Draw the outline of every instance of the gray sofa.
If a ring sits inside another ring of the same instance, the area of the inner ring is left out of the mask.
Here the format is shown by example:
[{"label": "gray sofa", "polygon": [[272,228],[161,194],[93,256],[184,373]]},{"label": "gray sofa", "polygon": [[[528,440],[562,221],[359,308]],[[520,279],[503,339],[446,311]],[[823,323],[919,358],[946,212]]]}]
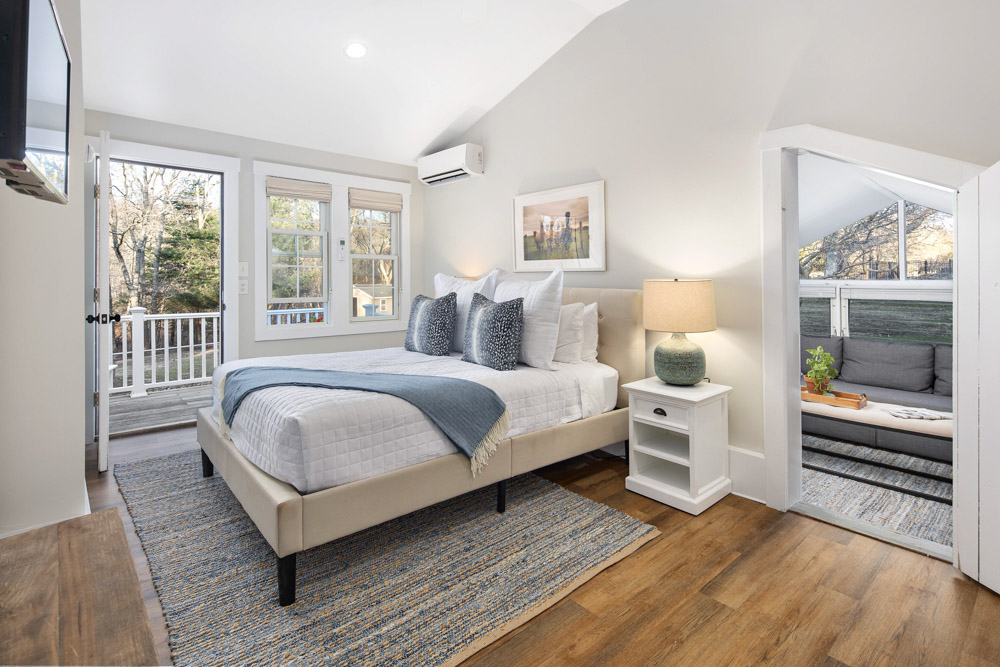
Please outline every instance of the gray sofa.
[{"label": "gray sofa", "polygon": [[[890,343],[845,337],[823,337],[801,336],[801,373],[808,371],[806,350],[821,346],[835,358],[839,375],[833,382],[833,390],[867,395],[868,400],[947,412],[952,412],[952,345]],[[886,431],[869,426],[848,423],[802,414],[803,432],[947,461],[951,461],[951,444],[942,440],[915,434]]]}]

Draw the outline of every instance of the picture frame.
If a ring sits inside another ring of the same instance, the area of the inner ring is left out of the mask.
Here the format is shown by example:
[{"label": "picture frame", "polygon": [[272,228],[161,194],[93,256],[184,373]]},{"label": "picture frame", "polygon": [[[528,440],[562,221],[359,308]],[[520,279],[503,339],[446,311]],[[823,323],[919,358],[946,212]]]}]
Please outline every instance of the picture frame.
[{"label": "picture frame", "polygon": [[514,209],[513,239],[514,245],[514,272],[533,272],[550,271],[561,266],[564,271],[606,271],[604,180],[587,183],[516,196],[513,201]]}]

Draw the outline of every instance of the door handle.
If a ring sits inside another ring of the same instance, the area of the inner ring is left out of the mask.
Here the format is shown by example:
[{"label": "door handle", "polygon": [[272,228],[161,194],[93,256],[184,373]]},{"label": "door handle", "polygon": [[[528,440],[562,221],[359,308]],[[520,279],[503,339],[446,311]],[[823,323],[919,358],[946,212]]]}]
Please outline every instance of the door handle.
[{"label": "door handle", "polygon": [[658,407],[653,410],[653,413],[660,416],[666,416],[666,411],[662,408]]},{"label": "door handle", "polygon": [[111,314],[103,313],[99,315],[86,315],[86,323],[94,323],[107,324],[110,322],[121,322],[121,315],[117,313]]}]

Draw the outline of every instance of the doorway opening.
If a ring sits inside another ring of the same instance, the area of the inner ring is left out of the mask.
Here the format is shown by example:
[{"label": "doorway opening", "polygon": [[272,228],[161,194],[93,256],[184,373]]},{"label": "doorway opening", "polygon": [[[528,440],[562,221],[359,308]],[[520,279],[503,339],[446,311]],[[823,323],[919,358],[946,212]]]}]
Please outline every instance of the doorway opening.
[{"label": "doorway opening", "polygon": [[222,174],[125,160],[112,156],[110,163],[108,241],[110,308],[122,318],[111,325],[109,436],[187,425],[194,421],[196,410],[211,403],[210,384],[213,369],[221,359]]},{"label": "doorway opening", "polygon": [[101,137],[87,137],[89,160],[84,180],[88,195],[93,190],[93,206],[86,207],[85,224],[95,242],[87,249],[85,291],[88,312],[87,361],[89,367],[87,399],[88,413],[86,439],[98,442],[98,471],[106,471],[108,434],[136,433],[194,423],[197,409],[211,403],[210,382],[215,365],[238,357],[238,295],[241,275],[238,269],[238,195],[240,159],[110,139],[109,133],[101,131]]},{"label": "doorway opening", "polygon": [[953,364],[955,191],[806,151],[797,153],[798,226],[798,307],[800,364],[801,390],[801,501],[792,509],[945,559],[951,560],[953,483]]}]

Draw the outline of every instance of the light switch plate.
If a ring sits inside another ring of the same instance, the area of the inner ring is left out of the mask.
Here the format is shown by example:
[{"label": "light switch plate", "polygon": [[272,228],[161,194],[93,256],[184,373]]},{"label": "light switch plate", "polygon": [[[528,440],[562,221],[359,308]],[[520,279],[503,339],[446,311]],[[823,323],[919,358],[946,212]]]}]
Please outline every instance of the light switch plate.
[{"label": "light switch plate", "polygon": [[248,262],[238,262],[239,277],[244,278],[248,277]]},{"label": "light switch plate", "polygon": [[247,295],[249,292],[249,281],[246,279],[240,279],[239,282],[239,295]]}]

